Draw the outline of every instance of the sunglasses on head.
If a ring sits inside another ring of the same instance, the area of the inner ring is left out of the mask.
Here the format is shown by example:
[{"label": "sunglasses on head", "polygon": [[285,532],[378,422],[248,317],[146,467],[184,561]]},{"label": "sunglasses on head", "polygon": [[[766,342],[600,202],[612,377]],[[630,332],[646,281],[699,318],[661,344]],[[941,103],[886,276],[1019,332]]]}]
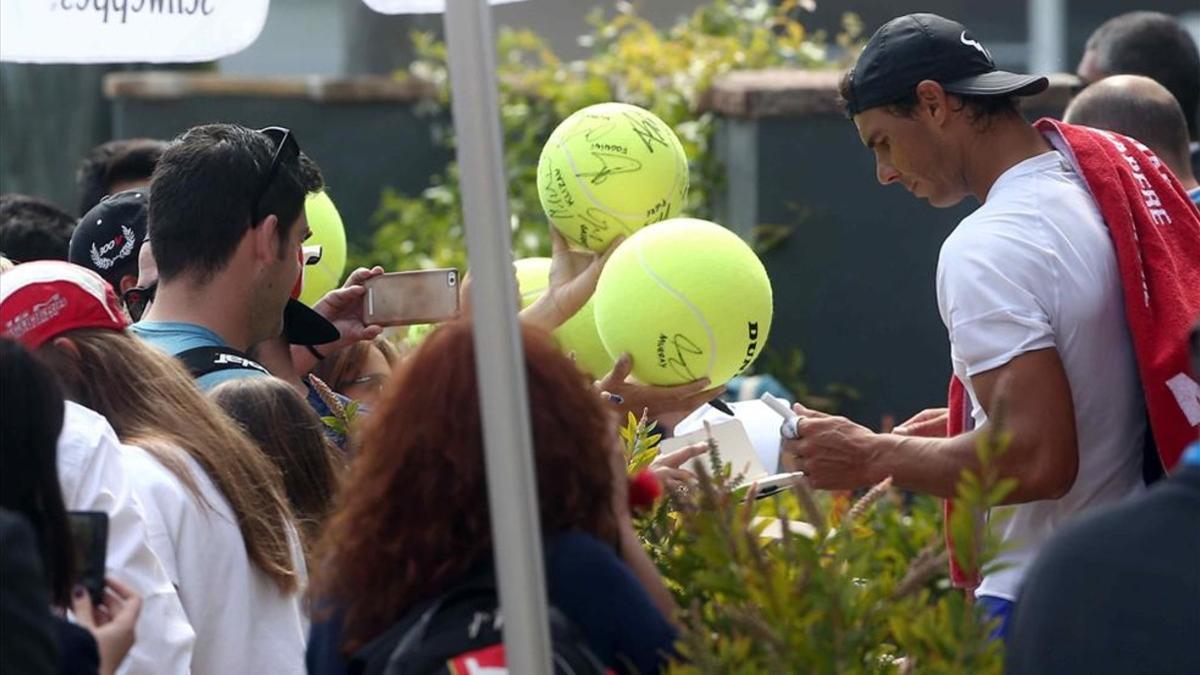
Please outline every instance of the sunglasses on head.
[{"label": "sunglasses on head", "polygon": [[135,287],[127,289],[122,295],[122,299],[132,321],[139,322],[147,307],[154,299],[157,287],[157,281],[145,287]]},{"label": "sunglasses on head", "polygon": [[258,132],[266,136],[275,144],[275,148],[270,165],[259,187],[254,203],[255,212],[254,223],[261,221],[267,214],[263,213],[261,201],[265,198],[267,192],[279,169],[280,164],[288,159],[284,157],[285,153],[291,158],[297,158],[301,152],[295,136],[289,129],[273,126],[257,130]]}]

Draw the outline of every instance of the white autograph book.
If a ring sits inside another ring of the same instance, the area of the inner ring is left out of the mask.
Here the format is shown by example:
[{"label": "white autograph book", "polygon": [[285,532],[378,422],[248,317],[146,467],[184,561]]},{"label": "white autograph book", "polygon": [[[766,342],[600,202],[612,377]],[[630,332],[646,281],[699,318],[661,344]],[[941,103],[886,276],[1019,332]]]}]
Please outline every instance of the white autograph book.
[{"label": "white autograph book", "polygon": [[[718,421],[710,421],[712,437],[716,444],[722,461],[730,465],[733,477],[742,476],[742,481],[737,487],[758,483],[758,497],[767,497],[791,486],[802,473],[797,472],[789,473],[777,473],[766,468],[741,419],[718,413],[725,419]],[[660,454],[667,454],[693,444],[707,441],[708,433],[702,424],[705,420],[702,416],[698,422],[699,427],[686,433],[677,434],[683,423],[676,427],[677,435],[660,443]],[[774,420],[775,448],[773,459],[777,465],[779,440],[779,416],[770,409],[766,410]],[[696,471],[694,467],[698,464],[709,470],[710,457],[707,452],[689,461],[686,468]]]}]

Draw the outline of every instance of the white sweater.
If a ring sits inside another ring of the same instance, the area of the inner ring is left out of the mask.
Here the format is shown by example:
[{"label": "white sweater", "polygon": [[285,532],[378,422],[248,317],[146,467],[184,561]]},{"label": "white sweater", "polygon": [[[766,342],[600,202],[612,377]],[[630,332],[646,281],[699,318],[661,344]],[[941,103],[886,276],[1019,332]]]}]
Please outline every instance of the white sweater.
[{"label": "white sweater", "polygon": [[105,512],[109,517],[106,573],[131,587],[142,596],[142,608],[136,627],[136,643],[118,671],[123,675],[173,675],[189,673],[195,635],[164,566],[151,547],[149,533],[152,516],[133,493],[122,460],[123,453],[116,435],[106,418],[85,407],[69,401],[65,405],[64,421],[57,445],[57,468],[64,501],[69,510]]},{"label": "white sweater", "polygon": [[236,673],[303,673],[308,624],[302,605],[302,592],[307,580],[304,559],[296,530],[290,529],[294,560],[301,575],[300,591],[284,595],[267,575],[254,566],[247,555],[244,539],[228,502],[196,461],[187,456],[188,467],[207,505],[200,503],[178,478],[144,449],[126,445],[122,451],[132,490],[158,515],[151,519],[151,546],[163,561],[197,636],[191,671],[196,675],[226,675]]}]

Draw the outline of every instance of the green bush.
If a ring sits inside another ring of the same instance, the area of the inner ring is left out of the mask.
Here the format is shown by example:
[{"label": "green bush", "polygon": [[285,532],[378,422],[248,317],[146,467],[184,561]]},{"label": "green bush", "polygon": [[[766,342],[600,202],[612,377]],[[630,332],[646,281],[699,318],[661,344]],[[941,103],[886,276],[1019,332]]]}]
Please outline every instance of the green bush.
[{"label": "green bush", "polygon": [[[639,16],[631,3],[618,3],[614,14],[592,13],[589,32],[579,39],[592,48],[592,55],[584,61],[565,62],[557,58],[542,38],[529,31],[501,30],[498,37],[499,103],[502,119],[515,258],[549,254],[548,227],[536,191],[536,165],[542,147],[556,125],[574,111],[595,103],[618,100],[648,108],[673,127],[683,144],[691,165],[691,187],[686,211],[698,217],[710,216],[710,199],[722,177],[710,148],[714,129],[712,114],[705,112],[704,98],[714,78],[732,70],[788,66],[812,68],[830,67],[824,34],[809,34],[796,17],[803,11],[798,0],[785,0],[776,6],[766,0],[715,0],[663,32]],[[353,249],[350,264],[380,264],[391,270],[449,266],[466,269],[456,165],[451,165],[444,174],[431,177],[431,187],[418,196],[405,196],[393,190],[386,191],[374,219],[376,228],[369,250]],[[414,35],[419,59],[403,77],[418,77],[436,84],[441,92],[438,112],[445,112],[448,100],[446,46],[425,33]],[[843,45],[857,38],[860,26],[852,16],[846,16],[844,33],[837,38]],[[444,126],[438,133],[449,146],[454,142],[450,128]]]},{"label": "green bush", "polygon": [[[710,472],[702,472],[697,499],[678,501],[672,496],[636,522],[653,557],[683,611],[684,628],[679,645],[682,659],[671,667],[672,673],[894,673],[898,672],[998,674],[1003,670],[1002,645],[987,637],[993,626],[983,621],[966,594],[950,587],[946,575],[948,555],[942,536],[940,500],[922,496],[905,498],[884,481],[850,505],[845,497],[814,492],[803,484],[788,494],[750,502],[714,448]],[[982,470],[962,475],[954,518],[955,556],[991,571],[996,545],[975,535],[986,531],[979,514],[1000,502],[1013,486],[1012,480],[1000,480],[992,467],[1009,440],[996,432],[979,443]],[[622,432],[632,472],[654,460],[656,440],[632,419]],[[782,538],[763,538],[763,530],[773,522],[778,525]]]}]

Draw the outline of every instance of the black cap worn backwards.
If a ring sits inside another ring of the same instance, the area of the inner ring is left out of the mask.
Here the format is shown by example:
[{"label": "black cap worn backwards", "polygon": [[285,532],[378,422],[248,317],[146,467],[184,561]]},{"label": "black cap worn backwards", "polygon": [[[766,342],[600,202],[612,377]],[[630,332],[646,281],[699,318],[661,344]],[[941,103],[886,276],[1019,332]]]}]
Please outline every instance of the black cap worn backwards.
[{"label": "black cap worn backwards", "polygon": [[850,72],[847,108],[850,117],[872,108],[896,102],[912,94],[917,84],[924,80],[936,81],[949,93],[968,95],[1012,95],[1025,96],[1039,93],[1048,87],[1048,79],[1040,76],[1022,75],[997,70],[989,52],[963,25],[934,14],[918,13],[895,18],[881,27],[870,39]]},{"label": "black cap worn backwards", "polygon": [[68,256],[70,262],[95,271],[119,291],[120,287],[120,278],[129,263],[136,263],[140,249],[147,239],[147,224],[149,189],[139,188],[107,196],[80,219],[71,237]]}]

